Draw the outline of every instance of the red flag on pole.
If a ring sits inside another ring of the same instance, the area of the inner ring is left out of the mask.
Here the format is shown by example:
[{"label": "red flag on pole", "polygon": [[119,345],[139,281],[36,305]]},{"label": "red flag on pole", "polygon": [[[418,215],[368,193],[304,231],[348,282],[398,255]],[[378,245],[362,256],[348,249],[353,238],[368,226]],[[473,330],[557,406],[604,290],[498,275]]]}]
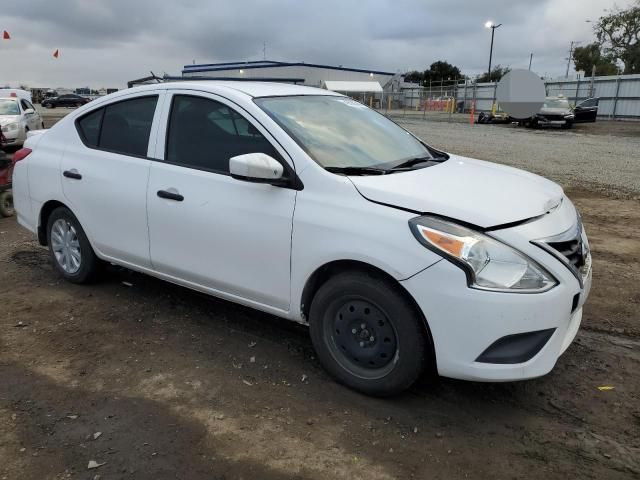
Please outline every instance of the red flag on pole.
[{"label": "red flag on pole", "polygon": [[59,51],[57,48],[53,54],[53,57],[58,58],[59,56]]},{"label": "red flag on pole", "polygon": [[7,40],[11,38],[9,32],[5,30],[3,32],[3,39]]}]

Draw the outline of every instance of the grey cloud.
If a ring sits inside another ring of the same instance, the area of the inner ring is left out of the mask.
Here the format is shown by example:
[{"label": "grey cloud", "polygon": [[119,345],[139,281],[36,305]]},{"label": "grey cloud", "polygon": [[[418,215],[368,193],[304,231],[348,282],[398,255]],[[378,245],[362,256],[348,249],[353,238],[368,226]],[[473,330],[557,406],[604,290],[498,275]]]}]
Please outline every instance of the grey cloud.
[{"label": "grey cloud", "polygon": [[[200,63],[237,60],[254,60],[262,58],[262,42],[267,42],[267,57],[271,59],[336,64],[391,71],[425,68],[434,61],[442,59],[458,65],[466,74],[483,72],[488,59],[489,33],[482,25],[488,18],[504,23],[496,33],[494,64],[527,67],[529,52],[535,52],[534,65],[540,73],[562,74],[569,40],[589,40],[592,36],[585,18],[595,18],[615,0],[539,0],[483,0],[394,0],[324,0],[320,2],[293,0],[103,0],[4,0],[0,12],[0,28],[12,31],[11,44],[0,43],[0,66],[0,83],[19,83],[25,81],[45,85],[124,85],[128,79],[144,75],[150,71],[179,73],[183,65],[195,60]],[[49,56],[56,47],[61,49],[61,61],[52,63]]]}]

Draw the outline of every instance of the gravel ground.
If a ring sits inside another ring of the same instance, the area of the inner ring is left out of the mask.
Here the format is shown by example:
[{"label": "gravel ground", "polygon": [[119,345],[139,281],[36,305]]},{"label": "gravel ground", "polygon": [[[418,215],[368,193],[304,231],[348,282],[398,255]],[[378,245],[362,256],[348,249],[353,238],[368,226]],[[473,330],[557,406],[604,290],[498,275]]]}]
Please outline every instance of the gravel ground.
[{"label": "gravel ground", "polygon": [[[547,129],[530,130],[509,125],[470,125],[456,122],[428,121],[407,117],[395,117],[396,121],[433,146],[452,153],[505,164],[543,175],[567,187],[589,188],[603,193],[635,198],[640,194],[640,123],[627,124],[620,122],[597,122],[593,124],[576,125],[573,130]],[[618,136],[612,133],[601,135],[599,131],[615,132],[616,124],[625,133],[637,126],[637,135]]]}]

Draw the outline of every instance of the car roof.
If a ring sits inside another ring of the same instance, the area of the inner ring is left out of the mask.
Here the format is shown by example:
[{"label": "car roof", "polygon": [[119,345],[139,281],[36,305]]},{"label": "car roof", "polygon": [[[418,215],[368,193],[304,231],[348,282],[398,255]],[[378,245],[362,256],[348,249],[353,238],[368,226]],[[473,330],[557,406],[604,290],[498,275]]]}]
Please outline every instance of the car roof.
[{"label": "car roof", "polygon": [[185,89],[193,89],[217,93],[223,90],[232,90],[243,93],[251,97],[287,96],[302,95],[323,95],[340,96],[340,94],[324,89],[283,83],[252,81],[222,81],[214,80],[208,81],[189,81],[169,82],[158,84],[153,84],[136,87],[124,91],[136,91],[178,88]]}]

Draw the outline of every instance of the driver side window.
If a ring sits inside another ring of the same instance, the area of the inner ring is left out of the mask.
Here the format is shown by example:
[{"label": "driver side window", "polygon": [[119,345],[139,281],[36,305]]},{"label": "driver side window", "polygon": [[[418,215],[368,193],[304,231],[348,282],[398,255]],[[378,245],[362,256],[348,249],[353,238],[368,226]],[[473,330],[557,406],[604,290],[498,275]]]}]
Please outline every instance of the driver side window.
[{"label": "driver side window", "polygon": [[202,97],[187,95],[176,95],[173,97],[168,127],[165,158],[169,162],[183,166],[226,174],[229,174],[229,159],[235,156],[250,153],[264,153],[279,160],[277,152],[268,140],[249,122],[234,110],[219,102]]}]

